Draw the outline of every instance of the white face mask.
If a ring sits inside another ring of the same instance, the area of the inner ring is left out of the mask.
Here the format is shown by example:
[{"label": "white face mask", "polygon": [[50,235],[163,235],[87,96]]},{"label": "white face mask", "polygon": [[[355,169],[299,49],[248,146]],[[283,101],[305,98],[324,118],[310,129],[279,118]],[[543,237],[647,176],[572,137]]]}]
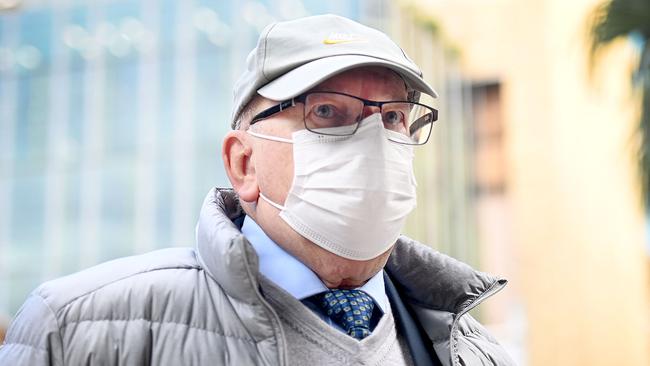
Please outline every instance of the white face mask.
[{"label": "white face mask", "polygon": [[294,132],[291,140],[259,134],[249,130],[249,134],[261,138],[293,144],[294,170],[294,180],[283,206],[273,202],[260,192],[262,198],[281,211],[280,216],[291,228],[314,243],[339,256],[355,260],[366,260],[374,258],[388,250],[397,240],[407,216],[416,207],[416,184],[412,168],[413,146],[392,142],[406,139],[401,134],[384,129],[380,114],[376,113],[363,120],[355,134],[350,136],[333,136],[316,134],[306,130]]}]

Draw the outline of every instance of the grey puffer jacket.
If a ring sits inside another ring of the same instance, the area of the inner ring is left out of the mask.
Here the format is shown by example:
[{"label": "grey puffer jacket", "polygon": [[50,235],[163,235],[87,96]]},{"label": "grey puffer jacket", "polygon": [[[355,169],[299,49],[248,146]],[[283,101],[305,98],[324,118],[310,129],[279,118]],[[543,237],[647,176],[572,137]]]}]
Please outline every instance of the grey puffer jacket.
[{"label": "grey puffer jacket", "polygon": [[[285,340],[279,318],[259,292],[258,256],[233,222],[244,215],[232,190],[214,190],[208,194],[201,212],[197,233],[197,250],[186,248],[164,249],[147,254],[115,260],[42,285],[31,294],[17,314],[0,349],[0,365],[285,365],[287,361]],[[492,337],[466,312],[505,286],[506,281],[473,270],[468,266],[403,237],[399,241],[386,266],[392,277],[404,290],[406,298],[430,337],[436,351],[444,365],[511,365],[512,361]]]}]

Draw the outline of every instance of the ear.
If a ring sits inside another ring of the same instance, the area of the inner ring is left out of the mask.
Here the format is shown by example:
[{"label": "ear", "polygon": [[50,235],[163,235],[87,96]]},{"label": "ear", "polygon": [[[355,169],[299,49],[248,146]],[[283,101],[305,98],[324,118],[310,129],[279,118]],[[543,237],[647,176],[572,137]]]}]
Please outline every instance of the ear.
[{"label": "ear", "polygon": [[254,165],[251,160],[252,156],[252,148],[249,143],[250,139],[246,132],[239,130],[227,132],[224,138],[222,145],[222,158],[225,170],[232,185],[242,201],[249,202],[256,202],[259,196],[259,188]]}]

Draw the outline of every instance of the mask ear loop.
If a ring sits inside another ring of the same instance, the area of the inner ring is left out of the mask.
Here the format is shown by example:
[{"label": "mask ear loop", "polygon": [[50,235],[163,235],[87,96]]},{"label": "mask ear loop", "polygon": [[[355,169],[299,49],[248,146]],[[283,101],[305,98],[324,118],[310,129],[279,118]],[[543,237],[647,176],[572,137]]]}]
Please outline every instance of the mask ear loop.
[{"label": "mask ear loop", "polygon": [[[293,140],[285,138],[256,133],[249,129],[245,131],[252,136],[268,140],[280,142],[293,144]],[[260,197],[268,203],[280,211],[284,210],[284,206],[278,204],[272,201],[261,192],[260,193]]]},{"label": "mask ear loop", "polygon": [[261,192],[260,193],[260,197],[268,203],[274,207],[281,211],[285,209],[285,207],[276,203],[272,201]]},{"label": "mask ear loop", "polygon": [[261,134],[254,132],[249,129],[247,132],[249,134],[256,137],[268,140],[276,141],[277,142],[288,143],[293,144],[293,140],[285,138],[267,135]]}]

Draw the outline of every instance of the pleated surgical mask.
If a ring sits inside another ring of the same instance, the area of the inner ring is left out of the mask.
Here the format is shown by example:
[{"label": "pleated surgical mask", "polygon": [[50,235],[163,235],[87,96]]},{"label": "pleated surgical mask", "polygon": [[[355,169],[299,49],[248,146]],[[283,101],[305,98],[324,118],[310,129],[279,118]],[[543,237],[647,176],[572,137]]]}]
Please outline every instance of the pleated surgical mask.
[{"label": "pleated surgical mask", "polygon": [[261,192],[260,197],[280,210],[280,217],[294,230],[317,245],[342,257],[355,260],[366,260],[374,258],[388,250],[397,241],[407,216],[416,207],[416,184],[413,172],[413,146],[397,143],[405,138],[402,134],[384,129],[380,114],[376,113],[363,120],[355,134],[347,136],[322,135],[305,130],[294,132],[291,139],[269,136],[250,131],[248,133],[259,138],[293,144],[294,174],[293,183],[283,205],[273,202]]}]

